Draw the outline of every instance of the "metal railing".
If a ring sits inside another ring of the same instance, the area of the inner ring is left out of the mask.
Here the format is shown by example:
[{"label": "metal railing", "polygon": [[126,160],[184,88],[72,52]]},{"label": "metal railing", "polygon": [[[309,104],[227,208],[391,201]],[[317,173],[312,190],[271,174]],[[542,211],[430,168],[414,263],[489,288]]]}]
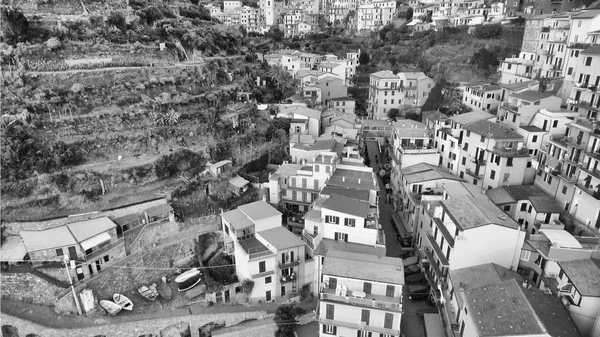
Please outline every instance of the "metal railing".
[{"label": "metal railing", "polygon": [[[346,303],[346,304],[370,307],[381,309],[393,310],[400,311],[402,310],[402,305],[400,302],[399,298],[390,298],[390,301],[385,301],[379,300],[372,298],[368,298],[369,294],[364,297],[356,297],[351,293],[346,296],[337,295],[334,293],[322,292],[320,294],[320,299]],[[334,289],[329,290],[334,291]],[[328,290],[330,289],[323,289]]]}]

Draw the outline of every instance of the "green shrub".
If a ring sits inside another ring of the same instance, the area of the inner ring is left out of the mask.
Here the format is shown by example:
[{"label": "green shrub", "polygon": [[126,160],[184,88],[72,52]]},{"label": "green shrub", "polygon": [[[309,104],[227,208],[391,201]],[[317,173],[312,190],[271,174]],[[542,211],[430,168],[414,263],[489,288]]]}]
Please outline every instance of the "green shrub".
[{"label": "green shrub", "polygon": [[186,149],[184,149],[161,157],[154,163],[154,168],[157,178],[162,179],[167,179],[184,172],[187,172],[193,175],[204,169],[206,161],[203,155]]},{"label": "green shrub", "polygon": [[12,182],[5,182],[0,185],[2,185],[1,189],[2,195],[10,197],[22,198],[30,196],[37,185],[37,179],[30,179],[26,180]]}]

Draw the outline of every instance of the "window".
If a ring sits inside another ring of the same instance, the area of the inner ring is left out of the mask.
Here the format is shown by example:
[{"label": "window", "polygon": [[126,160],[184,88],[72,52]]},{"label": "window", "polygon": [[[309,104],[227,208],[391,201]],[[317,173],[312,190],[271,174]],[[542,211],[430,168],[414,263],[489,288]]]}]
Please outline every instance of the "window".
[{"label": "window", "polygon": [[334,305],[330,304],[326,304],[326,319],[334,320]]},{"label": "window", "polygon": [[529,205],[527,212],[530,213],[531,213],[532,209],[532,205]]},{"label": "window", "polygon": [[592,62],[592,57],[586,57],[585,64],[586,66],[590,66]]},{"label": "window", "polygon": [[531,256],[531,251],[525,251],[525,250],[521,252],[521,254],[520,259],[524,261],[529,261]]},{"label": "window", "polygon": [[336,335],[337,333],[337,327],[332,325],[323,325],[323,333],[328,334]]},{"label": "window", "polygon": [[462,157],[462,165],[465,165],[466,163],[466,157]]},{"label": "window", "polygon": [[320,165],[314,165],[314,168],[315,172],[319,172],[320,168]]},{"label": "window", "polygon": [[507,158],[507,165],[508,167],[512,167],[513,165],[513,158]]},{"label": "window", "polygon": [[468,149],[468,143],[465,143],[464,148],[463,148],[466,152]]},{"label": "window", "polygon": [[58,248],[60,249],[56,249],[56,253],[57,257],[63,257],[64,255],[62,248]]},{"label": "window", "polygon": [[372,284],[373,283],[368,282],[364,282],[363,287],[363,292],[365,292],[365,294],[371,294]]},{"label": "window", "polygon": [[504,211],[509,212],[511,210],[511,206],[509,205],[505,205],[503,208]]},{"label": "window", "polygon": [[367,325],[369,325],[370,315],[370,310],[366,309],[362,309],[361,314],[361,322],[363,322]]},{"label": "window", "polygon": [[103,257],[104,261],[105,262],[109,262],[109,255],[106,255]]},{"label": "window", "polygon": [[331,224],[339,224],[339,217],[335,216],[326,215],[325,218],[325,222]]},{"label": "window", "polygon": [[538,138],[537,134],[536,136],[535,134],[532,138],[532,142],[534,143],[537,142]]},{"label": "window", "polygon": [[269,276],[265,278],[265,284],[268,284],[272,282],[272,278],[273,277]]},{"label": "window", "polygon": [[345,220],[344,225],[347,226],[351,227],[355,227],[355,219],[347,218],[345,218]]},{"label": "window", "polygon": [[490,175],[490,179],[493,179],[491,180],[495,179],[495,174],[497,173],[493,170],[491,170]]},{"label": "window", "polygon": [[520,207],[520,211],[526,211],[527,209],[527,203],[522,203]]},{"label": "window", "polygon": [[389,297],[394,297],[395,290],[395,286],[391,285],[387,285],[386,288],[386,296]]},{"label": "window", "polygon": [[384,99],[384,103],[382,104],[387,104],[387,99]]},{"label": "window", "polygon": [[568,75],[572,75],[573,71],[573,67],[569,67],[567,73]]},{"label": "window", "polygon": [[334,239],[338,241],[343,241],[348,242],[348,234],[346,233],[335,232],[334,235]]},{"label": "window", "polygon": [[561,190],[562,194],[566,194],[567,190],[567,186],[563,186],[562,191]]},{"label": "window", "polygon": [[384,324],[384,328],[388,329],[392,329],[393,323],[393,314],[391,313],[385,313]]}]

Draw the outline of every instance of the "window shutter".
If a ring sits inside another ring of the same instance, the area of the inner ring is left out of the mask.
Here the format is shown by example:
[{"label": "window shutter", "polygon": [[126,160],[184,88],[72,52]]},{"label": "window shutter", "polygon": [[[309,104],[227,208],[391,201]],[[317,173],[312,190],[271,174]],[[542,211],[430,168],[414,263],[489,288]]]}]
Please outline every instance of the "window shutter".
[{"label": "window shutter", "polygon": [[329,278],[329,288],[332,289],[336,289],[337,285],[337,279],[335,278]]},{"label": "window shutter", "polygon": [[361,313],[361,321],[366,323],[366,325],[369,325],[370,313],[370,311],[366,309],[363,309]]},{"label": "window shutter", "polygon": [[325,333],[326,333],[326,329],[327,327],[324,323],[322,326],[322,332]]},{"label": "window shutter", "polygon": [[372,284],[368,282],[364,282],[363,288],[363,292],[365,292],[367,294],[371,294],[371,290]]},{"label": "window shutter", "polygon": [[348,226],[348,218],[345,218],[344,221],[344,225],[347,226]]},{"label": "window shutter", "polygon": [[392,329],[393,323],[393,314],[389,313],[387,313],[385,314],[384,323],[384,328],[388,329]]},{"label": "window shutter", "polygon": [[395,286],[391,285],[387,285],[386,290],[386,296],[389,297],[393,297],[394,295],[395,290]]},{"label": "window shutter", "polygon": [[337,326],[333,326],[333,335],[337,335]]},{"label": "window shutter", "polygon": [[290,253],[290,262],[294,262],[294,253],[292,250]]},{"label": "window shutter", "polygon": [[334,318],[334,305],[330,304],[327,304],[326,309],[326,319],[330,319],[333,320]]},{"label": "window shutter", "polygon": [[282,253],[281,255],[281,259],[282,263],[285,263],[286,261],[285,257],[285,253]]}]

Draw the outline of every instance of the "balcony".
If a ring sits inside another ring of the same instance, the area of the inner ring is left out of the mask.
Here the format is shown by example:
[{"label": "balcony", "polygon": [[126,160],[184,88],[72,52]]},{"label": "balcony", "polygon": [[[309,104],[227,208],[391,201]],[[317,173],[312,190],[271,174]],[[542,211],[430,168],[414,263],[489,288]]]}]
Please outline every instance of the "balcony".
[{"label": "balcony", "polygon": [[518,106],[511,104],[507,102],[503,102],[501,105],[501,107],[507,110],[509,110],[513,112],[518,112]]},{"label": "balcony", "polygon": [[471,159],[471,162],[475,163],[475,164],[480,166],[484,166],[486,165],[486,161],[482,159],[477,160],[475,159]]},{"label": "balcony", "polygon": [[551,137],[551,141],[555,142],[564,147],[572,146],[573,147],[577,148],[582,149],[586,147],[586,144],[583,143],[583,139],[581,138],[572,137],[568,137],[564,135],[555,135]]},{"label": "balcony", "polygon": [[425,147],[425,146],[421,147],[414,145],[410,145],[406,147],[400,146],[399,150],[401,154],[434,154],[439,153],[437,149],[431,146],[429,146]]},{"label": "balcony", "polygon": [[555,229],[559,230],[564,229],[564,224],[557,219],[550,221],[550,223],[546,224],[541,221],[537,220],[534,223],[535,227],[539,230],[548,229]]},{"label": "balcony", "polygon": [[467,174],[473,177],[478,179],[482,179],[483,177],[483,172],[477,171],[479,170],[473,171],[472,169],[468,168],[467,167],[466,172]]},{"label": "balcony", "polygon": [[567,103],[571,105],[572,105],[589,109],[592,109],[598,111],[600,108],[600,99],[599,102],[593,105],[590,101],[585,100],[581,100],[567,99]]},{"label": "balcony", "polygon": [[582,180],[584,181],[580,181],[576,182],[576,186],[580,189],[584,191],[591,196],[597,200],[600,200],[600,187],[594,187],[598,185],[591,184],[589,181]]},{"label": "balcony", "polygon": [[306,229],[303,229],[302,234],[302,239],[307,243],[310,248],[314,250],[316,245],[315,244],[316,238],[318,234],[312,235],[307,232]]},{"label": "balcony", "polygon": [[528,60],[516,57],[514,58],[507,58],[503,61],[507,63],[520,64],[527,66],[529,66],[533,65],[534,61],[532,60]]},{"label": "balcony", "polygon": [[[442,266],[449,266],[449,263],[441,249],[436,241],[433,236],[429,233],[427,235],[429,242]],[[434,264],[433,262],[432,265]]]},{"label": "balcony", "polygon": [[323,288],[320,294],[320,299],[323,300],[334,301],[356,306],[377,308],[378,309],[391,310],[401,312],[402,308],[401,297],[389,297],[381,295],[369,294],[365,294],[364,292],[348,290],[347,296],[336,295],[336,289]]},{"label": "balcony", "polygon": [[366,325],[364,326],[354,320],[352,322],[336,320],[331,319],[327,319],[323,316],[319,316],[317,319],[319,323],[326,325],[342,326],[356,331],[361,330],[372,332],[374,332],[377,334],[397,336],[401,335],[400,334],[400,330],[389,329],[385,328]]},{"label": "balcony", "polygon": [[527,147],[524,147],[518,148],[518,146],[507,147],[501,146],[493,146],[495,147],[488,151],[490,151],[490,152],[501,157],[527,157],[529,156],[529,152]]},{"label": "balcony", "polygon": [[287,283],[292,282],[297,280],[297,276],[295,272],[293,272],[289,275],[285,275],[281,274],[279,275],[279,279],[281,283]]},{"label": "balcony", "polygon": [[300,263],[300,257],[297,257],[293,260],[284,262],[280,261],[278,261],[278,265],[280,269],[288,268],[299,265]]}]

